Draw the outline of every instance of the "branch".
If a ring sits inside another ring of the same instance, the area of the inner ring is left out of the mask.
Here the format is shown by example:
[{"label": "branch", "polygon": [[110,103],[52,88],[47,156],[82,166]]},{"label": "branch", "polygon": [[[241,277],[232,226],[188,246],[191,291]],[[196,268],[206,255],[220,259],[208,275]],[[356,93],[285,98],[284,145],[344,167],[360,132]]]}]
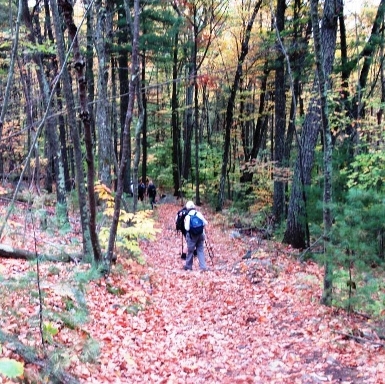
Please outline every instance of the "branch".
[{"label": "branch", "polygon": [[7,349],[11,350],[22,358],[25,362],[37,365],[38,367],[42,368],[43,374],[45,378],[51,383],[75,384],[79,383],[78,379],[61,369],[56,366],[48,359],[42,359],[37,353],[34,349],[21,343],[15,335],[4,332],[0,330],[0,344],[6,344]]},{"label": "branch", "polygon": [[357,336],[351,334],[338,331],[333,331],[333,333],[344,336],[346,338],[355,340],[359,342],[363,342],[368,343],[375,345],[381,346],[381,347],[385,348],[385,343],[379,342],[365,338]]}]

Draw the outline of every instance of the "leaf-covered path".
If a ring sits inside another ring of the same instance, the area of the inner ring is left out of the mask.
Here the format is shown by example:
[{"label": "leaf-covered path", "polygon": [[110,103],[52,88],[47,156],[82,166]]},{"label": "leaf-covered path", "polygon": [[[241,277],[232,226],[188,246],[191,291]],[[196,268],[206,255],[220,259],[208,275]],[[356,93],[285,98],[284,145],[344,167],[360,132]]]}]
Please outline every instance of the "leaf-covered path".
[{"label": "leaf-covered path", "polygon": [[[183,262],[180,258],[181,238],[174,229],[174,218],[179,206],[175,204],[157,205],[153,213],[160,231],[155,241],[140,243],[148,264],[141,266],[121,254],[108,279],[86,280],[81,289],[85,294],[83,302],[87,309],[86,322],[78,322],[72,327],[60,321],[51,325],[59,331],[45,348],[53,354],[59,351],[62,366],[83,383],[152,383],[156,384],[203,383],[213,384],[240,383],[307,383],[361,383],[378,384],[385,383],[384,343],[372,329],[374,324],[362,317],[354,317],[320,305],[322,270],[312,262],[300,263],[279,243],[259,239],[255,236],[241,237],[236,235],[223,216],[202,209],[209,222],[208,242],[214,253],[214,266],[208,257],[209,272],[199,272],[196,260],[192,272],[182,270]],[[38,322],[40,308],[36,296],[35,265],[22,260],[1,259],[0,270],[3,289],[7,289],[1,298],[1,331],[16,335],[21,342],[41,350]],[[53,311],[68,315],[67,304],[78,303],[74,294],[80,282],[73,277],[77,273],[90,273],[89,265],[47,262],[40,265],[40,283],[44,299],[44,322],[53,321]],[[1,357],[18,358],[9,344],[5,343],[0,348]],[[36,364],[25,364],[25,377],[38,377]],[[74,235],[73,230],[68,237],[60,237],[61,242],[70,244]],[[249,248],[253,251],[249,260],[241,260]],[[33,241],[26,239],[24,246],[33,250]],[[100,345],[100,354],[90,353],[95,345]],[[38,233],[35,237],[42,242],[46,233]],[[25,233],[30,233],[33,229],[28,227]],[[7,382],[0,377],[0,384]],[[17,280],[19,289],[15,289]]]},{"label": "leaf-covered path", "polygon": [[[180,258],[181,239],[174,229],[174,216],[179,207],[171,204],[157,206],[156,213],[161,231],[156,242],[141,244],[149,265],[139,283],[146,292],[151,303],[145,311],[139,311],[137,315],[129,315],[117,306],[112,319],[114,324],[108,324],[104,336],[103,361],[99,372],[91,372],[87,382],[160,383],[382,383],[384,375],[384,351],[374,343],[358,343],[341,335],[348,329],[365,326],[335,313],[330,309],[319,305],[321,272],[314,263],[297,263],[275,243],[263,241],[259,244],[255,238],[234,238],[220,216],[203,211],[210,222],[208,237],[215,259],[210,272],[201,273],[195,260],[193,272],[182,271],[183,262]],[[250,246],[253,250],[253,259],[242,263],[242,256]],[[109,303],[110,311],[115,306]]]}]

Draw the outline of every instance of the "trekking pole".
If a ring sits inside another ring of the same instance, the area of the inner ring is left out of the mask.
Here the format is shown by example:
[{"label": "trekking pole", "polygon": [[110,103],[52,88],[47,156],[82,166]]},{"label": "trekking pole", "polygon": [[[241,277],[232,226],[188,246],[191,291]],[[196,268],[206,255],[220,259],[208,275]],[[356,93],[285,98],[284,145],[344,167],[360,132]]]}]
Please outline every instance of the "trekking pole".
[{"label": "trekking pole", "polygon": [[208,240],[205,239],[205,244],[208,251],[208,254],[211,260],[212,264],[213,266],[214,264],[214,260],[213,262],[214,254],[212,248],[208,241]]}]

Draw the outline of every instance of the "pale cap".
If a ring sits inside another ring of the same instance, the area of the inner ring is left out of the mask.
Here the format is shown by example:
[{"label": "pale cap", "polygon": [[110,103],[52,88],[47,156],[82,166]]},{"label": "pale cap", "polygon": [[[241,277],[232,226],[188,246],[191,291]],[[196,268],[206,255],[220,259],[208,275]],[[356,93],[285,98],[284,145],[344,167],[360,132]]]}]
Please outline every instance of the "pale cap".
[{"label": "pale cap", "polygon": [[191,210],[189,209],[194,209],[195,207],[195,203],[194,205],[193,201],[188,201],[185,206],[186,206],[186,209]]}]

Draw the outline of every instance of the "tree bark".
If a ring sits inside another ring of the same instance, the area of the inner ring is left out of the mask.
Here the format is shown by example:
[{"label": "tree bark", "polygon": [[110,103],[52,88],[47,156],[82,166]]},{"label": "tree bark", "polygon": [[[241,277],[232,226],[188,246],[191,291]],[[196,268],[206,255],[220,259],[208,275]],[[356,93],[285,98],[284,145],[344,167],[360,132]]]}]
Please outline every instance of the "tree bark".
[{"label": "tree bark", "polygon": [[[118,6],[119,10],[118,15],[118,63],[119,71],[118,78],[119,76],[120,104],[120,142],[123,143],[123,134],[129,99],[129,71],[127,67],[128,61],[129,63],[127,45],[128,47],[129,38],[132,34],[130,28],[128,28],[128,23],[127,19],[131,15],[126,15],[123,0],[118,0]],[[128,148],[127,153],[128,161],[128,165],[125,172],[123,189],[124,193],[130,193],[132,180],[131,173],[131,133],[128,132],[129,136],[128,141]],[[116,157],[119,163],[121,161],[122,151],[122,145],[119,153]],[[117,180],[116,182],[116,189],[117,187]]]},{"label": "tree bark", "polygon": [[64,40],[63,32],[61,27],[62,21],[59,15],[57,0],[50,0],[53,14],[57,48],[60,65],[62,69],[63,83],[63,89],[66,102],[68,117],[68,124],[70,128],[74,150],[75,170],[76,188],[77,188],[79,204],[83,241],[83,251],[86,260],[91,260],[93,256],[89,223],[89,214],[85,184],[82,153],[80,136],[76,121],[75,104],[72,88],[72,81],[67,67],[65,55]]},{"label": "tree bark", "polygon": [[[53,164],[54,173],[57,181],[56,186],[58,216],[63,224],[68,223],[68,218],[65,187],[64,172],[64,168],[59,143],[58,134],[55,122],[53,118],[47,118],[46,123],[46,134],[48,142],[48,155],[49,163],[47,169],[47,180],[51,179],[51,183],[48,184],[48,191],[52,191],[52,182],[50,165]],[[48,76],[50,69],[48,64],[44,65],[43,58],[43,54],[35,53],[31,55],[37,67],[36,74],[42,96],[42,101],[44,109],[48,109],[50,100],[50,88]],[[41,30],[38,17],[32,17],[29,11],[27,0],[23,0],[23,19],[29,32],[28,37],[29,41],[33,44],[42,44],[43,38],[41,34]],[[51,32],[51,39],[54,39]]]},{"label": "tree bark", "polygon": [[[134,108],[135,95],[139,85],[140,68],[139,67],[139,16],[140,12],[139,5],[139,0],[134,0],[134,13],[133,32],[132,49],[131,72],[131,79],[129,85],[129,102],[124,126],[122,148],[122,156],[119,166],[119,170],[117,182],[117,188],[114,201],[114,212],[111,227],[106,257],[106,261],[110,267],[113,258],[113,253],[119,219],[120,213],[121,200],[123,192],[124,175],[128,160],[127,155],[129,147],[128,139],[130,138],[129,133],[133,116]],[[126,15],[129,16],[129,4],[128,0],[124,0]]]},{"label": "tree bark", "polygon": [[182,197],[182,193],[181,188],[182,188],[181,181],[181,148],[180,144],[181,134],[179,125],[178,102],[177,88],[178,72],[178,47],[179,35],[177,31],[174,36],[173,57],[172,77],[173,77],[172,89],[171,104],[172,113],[171,117],[172,135],[173,142],[172,157],[173,182],[174,188],[174,196]]},{"label": "tree bark", "polygon": [[260,0],[255,5],[253,11],[246,28],[244,38],[242,42],[241,49],[238,59],[237,67],[235,75],[227,105],[225,124],[225,137],[223,155],[221,170],[219,189],[216,211],[221,211],[223,207],[225,194],[225,186],[230,149],[231,129],[233,121],[235,99],[242,73],[243,62],[248,53],[249,47],[249,43],[251,32],[254,22],[262,1]]},{"label": "tree bark", "polygon": [[[275,123],[274,146],[274,166],[278,168],[278,170],[283,166],[285,145],[286,117],[285,74],[285,69],[284,64],[285,58],[278,43],[277,46],[279,52],[276,61],[275,84]],[[284,183],[281,179],[275,179],[274,182],[273,205],[273,210],[276,223],[280,223],[284,215],[285,196]],[[276,29],[279,34],[284,30],[285,22],[285,14],[286,4],[285,0],[277,0],[276,23]]]},{"label": "tree bark", "polygon": [[100,181],[110,188],[112,179],[111,174],[113,161],[112,154],[113,145],[112,138],[113,138],[111,124],[109,120],[108,95],[109,61],[110,63],[110,50],[112,30],[112,9],[110,1],[97,0],[95,3],[95,8],[97,16],[97,21],[95,30],[94,45],[95,45],[98,59],[98,86],[96,114],[96,121],[98,140],[98,150],[99,172]]},{"label": "tree bark", "polygon": [[[19,39],[19,35],[20,25],[23,7],[23,1],[19,0],[18,7],[18,11],[16,23],[15,37],[13,43],[11,55],[11,59],[10,64],[8,69],[7,82],[3,98],[1,111],[0,114],[0,143],[2,139],[3,126],[5,114],[7,110],[9,97],[13,81],[14,70],[17,54]],[[4,173],[3,172],[3,157],[1,153],[0,158],[0,174]]]},{"label": "tree bark", "polygon": [[93,146],[91,120],[88,108],[87,95],[87,90],[85,78],[85,62],[80,50],[80,48],[77,37],[77,28],[74,22],[73,15],[73,6],[71,1],[67,0],[59,0],[60,7],[61,5],[63,17],[67,26],[69,35],[73,42],[74,64],[78,82],[80,107],[81,108],[80,117],[84,127],[85,142],[86,150],[86,162],[88,167],[87,174],[87,185],[89,209],[90,214],[89,225],[91,241],[94,259],[97,263],[102,261],[100,245],[96,229],[96,200],[94,188],[94,179],[95,171],[93,151]]},{"label": "tree bark", "polygon": [[[324,183],[323,206],[324,242],[325,263],[324,284],[324,288],[321,303],[330,306],[332,303],[332,284],[333,270],[331,261],[328,258],[328,246],[330,242],[332,223],[332,214],[331,210],[332,196],[332,145],[331,132],[329,123],[327,97],[328,87],[328,83],[326,78],[323,64],[324,62],[321,49],[321,41],[318,21],[318,0],[311,0],[311,16],[313,28],[314,47],[319,87],[319,92],[321,108],[321,117],[324,142]],[[342,6],[342,3],[337,4]]]},{"label": "tree bark", "polygon": [[[304,122],[299,145],[299,154],[296,161],[293,179],[292,188],[289,204],[287,224],[283,242],[290,244],[295,248],[304,248],[309,246],[309,233],[307,219],[305,187],[310,185],[316,144],[321,126],[321,122],[319,117],[321,113],[320,101],[318,95],[319,80],[317,78],[313,85],[313,91],[317,96],[312,97]],[[341,5],[333,0],[326,0],[323,13],[321,32],[323,66],[326,80],[328,79],[332,70],[334,59],[336,43],[338,14],[341,10]]]}]

